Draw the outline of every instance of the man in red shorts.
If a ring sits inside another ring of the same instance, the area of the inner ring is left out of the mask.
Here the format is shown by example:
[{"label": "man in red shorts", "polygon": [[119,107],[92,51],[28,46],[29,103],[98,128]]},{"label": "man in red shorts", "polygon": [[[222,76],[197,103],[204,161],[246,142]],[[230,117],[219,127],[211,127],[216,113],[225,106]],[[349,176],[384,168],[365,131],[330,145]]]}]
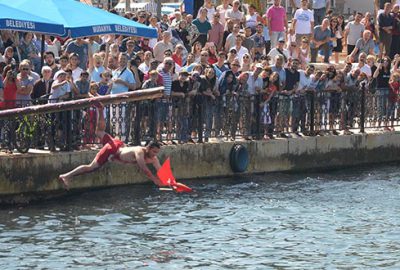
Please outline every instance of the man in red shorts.
[{"label": "man in red shorts", "polygon": [[74,176],[92,172],[98,169],[109,161],[119,162],[126,164],[128,163],[137,165],[144,173],[144,174],[158,186],[163,186],[163,185],[157,176],[153,175],[147,166],[147,164],[152,164],[158,172],[161,166],[157,156],[160,150],[160,145],[156,142],[151,142],[145,147],[140,146],[128,147],[121,141],[113,137],[105,132],[105,121],[102,106],[99,106],[99,118],[96,132],[96,136],[100,138],[103,145],[104,145],[91,163],[87,165],[82,165],[67,173],[59,175],[59,178],[68,190],[69,183]]}]

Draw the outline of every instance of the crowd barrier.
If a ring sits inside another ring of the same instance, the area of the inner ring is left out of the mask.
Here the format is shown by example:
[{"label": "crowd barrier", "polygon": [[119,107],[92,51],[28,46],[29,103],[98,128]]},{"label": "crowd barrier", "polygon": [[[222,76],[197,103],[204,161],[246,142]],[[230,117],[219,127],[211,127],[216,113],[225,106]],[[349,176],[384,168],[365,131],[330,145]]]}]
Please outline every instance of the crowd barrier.
[{"label": "crowd barrier", "polygon": [[[339,91],[308,91],[290,95],[278,94],[267,100],[265,94],[248,95],[244,94],[228,94],[214,98],[201,95],[182,98],[175,97],[107,105],[103,111],[106,122],[106,131],[113,136],[118,137],[128,145],[139,145],[146,141],[155,140],[168,143],[208,142],[212,138],[220,141],[241,139],[252,140],[305,136],[350,134],[356,131],[363,132],[369,128],[391,129],[399,124],[398,100],[390,97],[388,89],[376,89],[372,90],[362,87]],[[53,151],[68,151],[96,145],[100,142],[95,135],[96,125],[99,114],[97,107],[51,113],[44,113],[12,117],[0,120],[0,148],[11,151],[15,149],[23,153],[31,149],[47,149]],[[26,101],[9,101],[10,106],[27,106],[50,101],[41,99]]]}]

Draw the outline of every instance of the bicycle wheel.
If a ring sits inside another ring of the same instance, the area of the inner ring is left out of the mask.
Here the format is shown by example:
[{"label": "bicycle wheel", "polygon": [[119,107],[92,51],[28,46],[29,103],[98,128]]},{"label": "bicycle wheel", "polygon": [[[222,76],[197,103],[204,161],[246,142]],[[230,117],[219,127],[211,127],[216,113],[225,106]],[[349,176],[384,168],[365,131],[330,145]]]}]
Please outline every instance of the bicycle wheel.
[{"label": "bicycle wheel", "polygon": [[17,131],[16,129],[15,143],[15,147],[19,153],[27,153],[29,150],[31,143],[31,139],[30,128],[29,124],[24,121],[19,124]]}]

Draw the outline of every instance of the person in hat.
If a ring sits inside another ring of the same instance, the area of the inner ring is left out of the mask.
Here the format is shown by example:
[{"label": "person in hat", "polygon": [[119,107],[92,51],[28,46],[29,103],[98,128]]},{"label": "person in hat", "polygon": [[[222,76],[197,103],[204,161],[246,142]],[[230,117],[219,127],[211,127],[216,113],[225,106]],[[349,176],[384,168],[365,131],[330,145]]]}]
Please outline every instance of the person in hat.
[{"label": "person in hat", "polygon": [[269,52],[268,56],[270,57],[272,66],[273,65],[275,65],[275,62],[276,56],[280,55],[283,57],[284,61],[284,65],[288,62],[289,56],[289,52],[285,47],[285,40],[282,36],[282,38],[280,38],[278,43],[275,48],[274,48]]},{"label": "person in hat", "polygon": [[49,101],[49,103],[56,103],[62,100],[69,98],[71,91],[71,87],[70,83],[67,79],[67,72],[63,71],[64,70],[59,70],[55,75],[55,80],[52,85],[50,92]]}]

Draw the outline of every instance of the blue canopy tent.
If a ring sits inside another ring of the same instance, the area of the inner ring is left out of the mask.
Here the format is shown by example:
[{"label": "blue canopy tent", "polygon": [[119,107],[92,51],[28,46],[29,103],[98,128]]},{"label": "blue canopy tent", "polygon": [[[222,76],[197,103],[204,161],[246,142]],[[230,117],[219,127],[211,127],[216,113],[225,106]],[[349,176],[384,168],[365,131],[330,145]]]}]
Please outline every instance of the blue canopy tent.
[{"label": "blue canopy tent", "polygon": [[20,10],[10,6],[4,5],[0,2],[0,29],[13,30],[17,31],[32,32],[37,32],[45,34],[58,35],[64,35],[65,31],[64,26],[48,19]]},{"label": "blue canopy tent", "polygon": [[156,29],[147,26],[122,17],[94,7],[72,0],[0,0],[0,4],[6,5],[10,7],[34,14],[40,14],[40,16],[56,23],[63,25],[66,30],[65,36],[70,36],[74,38],[97,35],[108,34],[115,34],[153,38],[157,38],[157,33]]}]

